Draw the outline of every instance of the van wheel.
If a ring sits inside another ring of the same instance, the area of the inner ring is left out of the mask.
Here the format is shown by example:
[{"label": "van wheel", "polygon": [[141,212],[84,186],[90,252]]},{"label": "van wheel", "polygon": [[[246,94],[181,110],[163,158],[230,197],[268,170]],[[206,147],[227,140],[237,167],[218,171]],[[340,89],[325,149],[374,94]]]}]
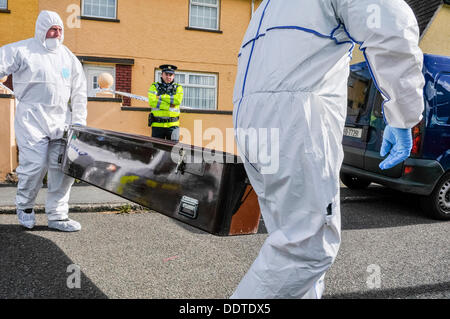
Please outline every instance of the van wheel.
[{"label": "van wheel", "polygon": [[359,177],[341,172],[340,174],[340,178],[343,184],[349,188],[352,189],[363,189],[368,187],[371,183],[371,181],[359,178]]},{"label": "van wheel", "polygon": [[450,220],[450,172],[447,172],[440,180],[430,195],[421,197],[421,209],[431,217],[435,219],[444,220]]}]

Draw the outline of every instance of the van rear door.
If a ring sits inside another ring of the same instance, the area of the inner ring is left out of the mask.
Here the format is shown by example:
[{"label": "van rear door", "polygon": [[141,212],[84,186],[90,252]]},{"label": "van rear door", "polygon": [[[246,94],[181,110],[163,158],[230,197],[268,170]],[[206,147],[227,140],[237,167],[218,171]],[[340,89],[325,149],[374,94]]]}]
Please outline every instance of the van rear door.
[{"label": "van rear door", "polygon": [[427,127],[424,145],[424,156],[433,159],[441,157],[450,149],[450,72],[440,71],[435,78],[434,85],[427,83],[428,87],[428,97],[432,99],[429,101],[432,106],[429,118],[431,119],[429,127]]},{"label": "van rear door", "polygon": [[381,170],[379,167],[380,162],[385,159],[380,156],[380,152],[385,124],[382,112],[382,105],[384,100],[380,92],[376,89],[375,85],[371,85],[374,92],[373,106],[371,112],[367,141],[367,145],[364,157],[364,169],[368,171],[374,172],[385,176],[397,178],[397,177],[401,177],[403,169],[403,163],[399,164],[392,168],[385,170]]},{"label": "van rear door", "polygon": [[348,81],[348,97],[347,114],[343,137],[344,163],[353,167],[364,168],[364,155],[367,144],[367,133],[369,128],[370,118],[370,97],[372,80],[366,64],[363,62],[350,66],[350,73]]}]

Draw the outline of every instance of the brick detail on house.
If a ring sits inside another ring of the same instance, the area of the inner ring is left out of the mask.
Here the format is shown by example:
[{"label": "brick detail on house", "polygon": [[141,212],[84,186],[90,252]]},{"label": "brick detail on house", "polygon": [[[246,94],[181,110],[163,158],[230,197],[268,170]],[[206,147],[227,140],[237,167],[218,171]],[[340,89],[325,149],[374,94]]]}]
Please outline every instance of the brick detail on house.
[{"label": "brick detail on house", "polygon": [[7,79],[3,84],[10,89],[13,90],[13,86],[12,75],[9,75]]},{"label": "brick detail on house", "polygon": [[[132,67],[131,65],[125,65],[117,64],[116,67],[116,91],[120,91],[124,92],[131,93]],[[123,106],[131,106],[131,99],[127,97],[122,97],[123,101]]]}]

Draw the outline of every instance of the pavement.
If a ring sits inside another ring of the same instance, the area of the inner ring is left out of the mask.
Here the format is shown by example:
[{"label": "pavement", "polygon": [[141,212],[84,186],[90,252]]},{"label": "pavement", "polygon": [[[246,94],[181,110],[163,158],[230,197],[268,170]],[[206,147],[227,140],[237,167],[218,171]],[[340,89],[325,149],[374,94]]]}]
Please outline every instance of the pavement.
[{"label": "pavement", "polygon": [[[88,184],[82,182],[74,185],[72,188],[69,203],[69,208],[71,212],[99,212],[107,210],[119,210],[127,205],[131,209],[146,209],[139,205],[124,198]],[[0,183],[0,213],[15,213],[16,210],[15,205],[16,185],[12,183]],[[364,192],[364,190],[360,191],[356,194],[350,191],[341,184],[341,203],[366,200],[379,200],[380,192],[378,192],[376,198],[371,191]],[[36,213],[44,212],[45,202],[45,198],[47,190],[45,186],[39,191],[36,201],[35,208]],[[384,193],[388,196],[388,190]]]},{"label": "pavement", "polygon": [[[100,212],[125,213],[130,211],[149,212],[156,213],[147,208],[114,194],[83,182],[75,183],[71,190],[69,202],[69,213],[90,212]],[[16,190],[16,184],[12,183],[0,183],[0,214],[16,214],[15,202]],[[388,191],[384,192],[379,190],[375,197],[373,192],[362,190],[357,193],[350,191],[341,183],[341,203],[357,201],[363,201],[380,200],[385,195],[389,197]],[[37,214],[45,212],[45,201],[47,189],[45,186],[39,191],[34,208]],[[266,233],[266,229],[262,217],[258,229],[258,233]]]},{"label": "pavement", "polygon": [[[128,205],[133,209],[139,208],[140,206],[121,197],[85,183],[74,184],[72,188],[69,203],[70,212],[94,212],[118,209]],[[4,183],[0,185],[0,213],[15,213],[15,205],[16,185]],[[44,212],[45,200],[47,190],[44,186],[39,192],[36,200],[35,211],[38,213]]]}]

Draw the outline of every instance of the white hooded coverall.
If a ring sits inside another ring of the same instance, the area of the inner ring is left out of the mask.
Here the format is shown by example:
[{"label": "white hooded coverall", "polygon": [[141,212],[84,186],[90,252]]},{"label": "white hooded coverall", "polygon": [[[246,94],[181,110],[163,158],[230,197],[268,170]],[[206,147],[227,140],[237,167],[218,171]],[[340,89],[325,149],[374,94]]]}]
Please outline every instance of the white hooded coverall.
[{"label": "white hooded coverall", "polygon": [[[16,203],[17,209],[25,210],[33,207],[44,177],[47,172],[48,189],[45,210],[49,220],[60,220],[68,218],[68,203],[70,191],[74,179],[63,174],[58,163],[58,156],[62,148],[61,140],[65,128],[71,124],[86,125],[87,109],[87,84],[81,64],[76,57],[66,46],[62,45],[64,30],[63,22],[57,13],[48,11],[42,11],[37,18],[35,33],[35,37],[0,47],[0,77],[13,74],[13,85],[17,104],[15,118],[15,131],[19,152],[19,165],[16,170],[19,181],[17,190]],[[61,45],[53,50],[49,50],[45,43],[47,31],[54,25],[62,27]]]},{"label": "white hooded coverall", "polygon": [[[407,4],[402,0],[264,0],[254,13],[240,49],[233,101],[234,105],[233,119],[238,147],[251,183],[257,193],[261,210],[268,232],[268,236],[254,262],[231,297],[236,298],[322,298],[324,275],[335,259],[340,245],[341,220],[340,215],[339,172],[343,158],[342,139],[347,107],[347,84],[351,55],[355,42],[359,44],[369,65],[372,76],[385,101],[383,109],[386,122],[396,128],[411,128],[420,121],[424,107],[422,95],[424,80],[422,73],[423,54],[418,46],[419,30],[415,16]],[[257,141],[250,139],[252,130],[257,133]],[[276,171],[267,170],[268,163],[273,167],[279,167]],[[270,153],[271,163],[261,156]],[[257,154],[251,153],[257,143]]]}]

